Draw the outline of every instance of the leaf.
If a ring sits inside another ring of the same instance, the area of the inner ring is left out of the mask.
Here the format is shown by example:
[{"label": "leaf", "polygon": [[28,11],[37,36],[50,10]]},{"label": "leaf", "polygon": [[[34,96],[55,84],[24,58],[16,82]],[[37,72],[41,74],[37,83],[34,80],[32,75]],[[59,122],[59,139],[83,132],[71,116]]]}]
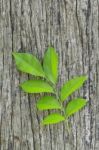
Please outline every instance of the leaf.
[{"label": "leaf", "polygon": [[43,125],[54,124],[58,123],[64,120],[65,120],[64,116],[61,116],[63,115],[56,113],[52,113],[54,114],[51,114],[44,118],[44,120],[42,122]]},{"label": "leaf", "polygon": [[21,84],[20,85],[23,90],[28,93],[38,93],[47,92],[54,93],[53,89],[49,84],[42,80],[28,80],[26,81]]},{"label": "leaf", "polygon": [[67,100],[67,97],[71,95],[71,94],[82,86],[85,81],[86,79],[87,81],[87,77],[85,76],[80,76],[76,77],[72,79],[65,83],[61,89],[61,99],[63,102],[66,98]]},{"label": "leaf", "polygon": [[57,53],[56,53],[54,48],[53,47],[49,47],[47,51],[44,56],[43,67],[44,67],[44,71],[48,79],[54,84],[57,82],[58,74],[58,57]]},{"label": "leaf", "polygon": [[41,98],[37,103],[37,108],[40,110],[55,109],[61,109],[61,105],[60,104],[56,98],[52,96],[45,96]]},{"label": "leaf", "polygon": [[68,118],[70,116],[77,112],[86,105],[87,101],[85,99],[81,98],[76,98],[78,99],[71,100],[67,105],[66,110],[66,114]]},{"label": "leaf", "polygon": [[26,53],[21,53],[13,52],[12,55],[14,56],[17,68],[19,70],[23,72],[31,74],[37,76],[45,77],[45,75],[41,65],[38,59],[34,56],[30,54]]}]

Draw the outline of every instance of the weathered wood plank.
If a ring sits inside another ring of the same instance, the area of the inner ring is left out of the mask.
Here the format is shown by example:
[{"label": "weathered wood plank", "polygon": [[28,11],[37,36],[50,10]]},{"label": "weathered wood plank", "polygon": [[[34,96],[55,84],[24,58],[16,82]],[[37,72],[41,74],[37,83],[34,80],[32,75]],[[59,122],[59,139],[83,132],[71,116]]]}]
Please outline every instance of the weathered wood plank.
[{"label": "weathered wood plank", "polygon": [[[98,8],[99,2],[96,0],[27,0],[10,0],[6,1],[0,0],[0,98],[0,150],[98,150],[99,148],[99,88],[99,58],[98,39],[99,41],[98,32],[99,23],[98,20],[99,12]],[[88,80],[86,84],[81,91],[75,93],[75,95],[85,96],[89,101],[88,105],[82,112],[78,113],[70,120],[72,125],[72,130],[69,137],[65,129],[65,124],[61,123],[61,124],[45,127],[40,127],[39,123],[42,118],[50,112],[37,112],[35,105],[39,95],[35,96],[31,96],[26,94],[20,90],[18,86],[20,82],[24,81],[28,76],[17,71],[13,60],[11,54],[12,51],[28,52],[33,54],[40,58],[42,58],[46,49],[49,44],[55,47],[59,55],[60,60],[59,69],[59,82],[57,86],[60,87],[66,79],[67,80],[76,75],[85,74],[88,76]]]}]

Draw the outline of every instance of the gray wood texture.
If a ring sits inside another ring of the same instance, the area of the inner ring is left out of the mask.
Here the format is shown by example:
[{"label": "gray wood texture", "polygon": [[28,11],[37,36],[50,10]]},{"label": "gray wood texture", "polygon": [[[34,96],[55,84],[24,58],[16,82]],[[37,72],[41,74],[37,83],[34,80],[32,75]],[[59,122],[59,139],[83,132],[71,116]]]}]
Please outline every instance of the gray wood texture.
[{"label": "gray wood texture", "polygon": [[[0,150],[99,150],[99,52],[98,45],[99,36],[98,32],[99,26],[99,0],[0,0]],[[50,112],[40,112],[36,110],[35,104],[40,95],[28,95],[21,91],[18,86],[20,82],[22,82],[29,77],[25,74],[20,73],[16,70],[15,63],[11,55],[12,51],[27,52],[31,53],[42,59],[45,50],[49,44],[55,47],[59,55],[59,82],[57,86],[60,88],[64,81],[69,79],[76,75],[86,74],[88,76],[88,80],[82,89],[74,94],[73,96],[79,95],[84,97],[88,100],[88,104],[82,111],[78,113],[70,120],[72,127],[70,135],[68,135],[65,129],[65,124],[63,123],[56,125],[44,127],[40,127],[39,123],[42,118]]]}]

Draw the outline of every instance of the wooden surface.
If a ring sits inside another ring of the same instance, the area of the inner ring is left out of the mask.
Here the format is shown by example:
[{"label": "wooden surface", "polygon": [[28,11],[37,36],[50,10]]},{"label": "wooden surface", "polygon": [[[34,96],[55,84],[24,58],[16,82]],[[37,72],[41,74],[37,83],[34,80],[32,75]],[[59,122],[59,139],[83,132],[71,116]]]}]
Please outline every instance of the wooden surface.
[{"label": "wooden surface", "polygon": [[[99,58],[98,39],[99,41],[98,32],[99,22],[98,18],[99,16],[98,12],[99,0],[0,0],[0,150],[99,150]],[[37,112],[35,105],[39,95],[33,96],[28,95],[21,91],[18,86],[20,82],[22,82],[29,77],[25,74],[19,73],[16,69],[14,61],[11,55],[12,51],[27,52],[31,53],[35,55],[40,58],[43,58],[44,52],[48,45],[51,45],[55,47],[59,55],[60,62],[59,67],[59,80],[58,87],[60,88],[64,81],[69,79],[76,75],[85,74],[88,76],[88,81],[80,91],[75,94],[85,97],[89,102],[85,108],[79,113],[72,117],[70,121],[72,125],[71,133],[72,134],[68,135],[65,129],[65,124],[61,123],[60,124],[46,127],[40,127],[39,123],[42,118],[50,112]]]}]

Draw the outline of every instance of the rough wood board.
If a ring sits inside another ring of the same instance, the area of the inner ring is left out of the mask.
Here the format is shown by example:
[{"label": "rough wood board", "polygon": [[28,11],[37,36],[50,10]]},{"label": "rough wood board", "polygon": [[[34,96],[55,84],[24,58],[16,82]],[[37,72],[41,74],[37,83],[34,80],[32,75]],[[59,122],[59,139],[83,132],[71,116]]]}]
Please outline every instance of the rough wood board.
[{"label": "rough wood board", "polygon": [[[99,150],[99,52],[98,45],[99,39],[98,35],[99,23],[98,17],[99,17],[99,0],[0,0],[0,150]],[[52,45],[56,48],[59,55],[60,60],[59,71],[59,81],[58,88],[65,81],[76,75],[85,74],[89,77],[88,81],[84,87],[81,91],[76,93],[76,95],[85,96],[89,101],[89,102],[86,108],[71,119],[72,127],[72,133],[68,136],[63,123],[59,124],[59,125],[41,128],[39,125],[40,120],[48,113],[42,113],[37,111],[35,107],[36,101],[39,95],[35,96],[35,99],[33,96],[29,96],[20,90],[18,86],[20,82],[21,82],[27,78],[27,75],[22,74],[17,71],[13,60],[11,54],[12,51],[28,52],[38,56],[40,58],[44,56],[44,52],[48,45]]]}]

